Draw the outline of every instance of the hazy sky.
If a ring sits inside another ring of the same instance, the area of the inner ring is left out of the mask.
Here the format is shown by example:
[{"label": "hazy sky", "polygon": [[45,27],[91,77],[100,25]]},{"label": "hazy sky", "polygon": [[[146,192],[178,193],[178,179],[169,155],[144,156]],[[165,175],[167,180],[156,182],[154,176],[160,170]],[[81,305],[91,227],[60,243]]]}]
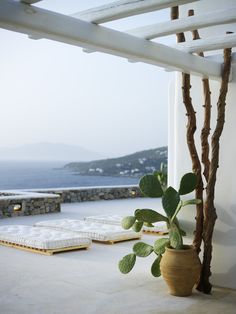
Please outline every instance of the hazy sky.
[{"label": "hazy sky", "polygon": [[[76,145],[101,153],[107,156],[116,156],[144,149],[159,147],[167,144],[167,124],[168,86],[173,74],[165,71],[157,67],[141,63],[129,63],[126,59],[99,53],[85,54],[81,48],[47,40],[31,40],[25,35],[20,34],[0,29],[0,75],[1,121],[0,125],[1,141],[0,146],[13,147],[29,143],[46,142],[57,142]],[[110,1],[45,0],[36,5],[44,8],[67,14],[105,3]],[[103,25],[121,30],[169,19],[169,11],[141,15],[135,18],[129,18]]]}]

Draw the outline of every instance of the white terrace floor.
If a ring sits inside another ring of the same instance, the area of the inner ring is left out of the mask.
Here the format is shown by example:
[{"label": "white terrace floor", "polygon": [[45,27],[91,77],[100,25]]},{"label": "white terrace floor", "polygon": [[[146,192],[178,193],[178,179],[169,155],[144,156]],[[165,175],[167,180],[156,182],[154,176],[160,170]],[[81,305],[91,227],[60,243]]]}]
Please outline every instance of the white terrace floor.
[{"label": "white terrace floor", "polygon": [[[77,313],[88,314],[92,313],[101,314],[163,313],[183,314],[181,313],[208,314],[232,314],[236,313],[236,291],[215,288],[212,296],[202,295],[195,291],[191,297],[185,298],[175,297],[168,295],[166,286],[162,278],[156,279],[149,272],[151,259],[139,259],[135,269],[128,275],[120,274],[117,267],[118,260],[123,256],[129,253],[134,242],[130,241],[113,245],[95,244],[88,250],[63,253],[51,256],[46,256],[0,246],[0,314],[7,314],[36,314],[49,314],[60,313],[64,314]],[[111,213],[131,214],[135,208],[155,208],[156,200],[146,199],[132,199],[128,200],[105,201],[67,204],[62,205],[62,213],[46,215],[5,219],[0,221],[0,225],[11,224],[26,224],[31,225],[38,220],[61,218],[82,218],[88,215]],[[154,240],[154,236],[144,235],[143,240],[150,243]]]}]

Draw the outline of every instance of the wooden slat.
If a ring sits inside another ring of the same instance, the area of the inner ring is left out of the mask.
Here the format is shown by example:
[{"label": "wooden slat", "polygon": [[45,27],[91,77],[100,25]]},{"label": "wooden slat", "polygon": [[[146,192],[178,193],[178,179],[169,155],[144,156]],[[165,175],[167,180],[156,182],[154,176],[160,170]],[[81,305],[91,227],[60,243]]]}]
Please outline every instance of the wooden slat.
[{"label": "wooden slat", "polygon": [[30,35],[37,36],[77,46],[88,49],[107,53],[136,61],[144,62],[150,64],[169,68],[189,73],[191,72],[218,80],[221,76],[221,65],[217,63],[210,61],[200,57],[185,53],[164,45],[155,43],[104,27],[95,25],[81,20],[57,13],[35,7],[25,10],[26,5],[10,0],[0,0],[0,27]]},{"label": "wooden slat", "polygon": [[211,51],[221,49],[236,47],[236,34],[227,34],[219,36],[213,37],[212,37],[205,39],[194,40],[192,41],[181,43],[175,45],[174,48],[190,53],[195,53],[207,51]]},{"label": "wooden slat", "polygon": [[147,230],[142,230],[143,233],[150,234],[162,235],[166,235],[170,233],[167,231],[154,231],[150,229],[150,230],[145,229]]},{"label": "wooden slat", "polygon": [[93,242],[105,244],[114,244],[116,243],[129,241],[133,240],[137,240],[141,238],[141,236],[136,236],[138,237],[128,238],[130,239],[125,238],[121,238],[116,240],[111,240],[103,241],[97,240],[93,240]]},{"label": "wooden slat", "polygon": [[127,31],[127,33],[143,38],[148,39],[152,39],[163,36],[179,33],[192,30],[204,28],[217,25],[233,23],[236,22],[236,6],[230,9],[212,12],[200,15],[201,16],[193,16],[185,18],[170,21],[166,22],[149,25],[133,29]]},{"label": "wooden slat", "polygon": [[106,22],[134,15],[136,15],[162,9],[167,8],[178,5],[199,1],[200,0],[120,0],[122,1],[117,1],[104,5],[87,10],[81,12],[77,12],[71,15],[73,16],[89,22],[97,23],[97,24]]}]

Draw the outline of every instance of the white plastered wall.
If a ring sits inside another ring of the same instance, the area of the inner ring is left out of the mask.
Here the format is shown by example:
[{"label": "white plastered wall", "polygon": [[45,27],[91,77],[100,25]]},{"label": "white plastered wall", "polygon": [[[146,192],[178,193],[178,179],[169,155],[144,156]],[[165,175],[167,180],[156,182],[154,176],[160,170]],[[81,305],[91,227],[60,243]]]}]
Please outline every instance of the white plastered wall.
[{"label": "white plastered wall", "polygon": [[[225,127],[220,142],[220,160],[217,178],[215,204],[217,211],[218,218],[216,224],[213,240],[213,246],[212,275],[211,280],[213,284],[236,289],[236,179],[236,92],[236,68],[234,65],[232,80],[229,85],[229,91],[227,96],[226,119]],[[176,73],[174,78],[170,85],[169,102],[169,184],[177,188],[179,180],[184,173],[191,171],[191,162],[186,142],[186,125],[187,121],[182,98],[181,74]],[[201,78],[191,76],[191,83],[192,87],[191,94],[196,111],[198,129],[195,136],[198,148],[200,148],[200,133],[203,120],[203,92]],[[203,0],[187,8],[195,8],[196,15],[209,9],[208,5],[213,4],[215,9],[228,8],[235,6],[236,2],[231,0],[219,1],[207,1]],[[187,231],[191,233],[194,229],[195,221],[195,211],[192,206],[183,210],[181,214],[181,218]],[[212,131],[215,129],[216,105],[219,93],[220,82],[210,81],[210,85],[212,93]],[[223,34],[227,31],[232,31],[236,32],[236,27],[229,25],[201,31],[200,29],[200,34],[206,35]],[[187,13],[186,5],[181,13],[184,17]]]}]

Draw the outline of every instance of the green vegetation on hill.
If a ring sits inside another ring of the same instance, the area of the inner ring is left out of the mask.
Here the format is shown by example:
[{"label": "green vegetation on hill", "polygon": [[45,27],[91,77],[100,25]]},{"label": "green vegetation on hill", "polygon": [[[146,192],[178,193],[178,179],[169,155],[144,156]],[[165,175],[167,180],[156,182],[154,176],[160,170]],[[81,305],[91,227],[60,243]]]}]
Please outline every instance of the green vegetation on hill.
[{"label": "green vegetation on hill", "polygon": [[155,171],[160,169],[161,163],[167,166],[167,147],[162,147],[160,148],[152,149],[139,152],[129,155],[117,158],[99,160],[88,162],[76,162],[68,163],[63,167],[67,169],[82,175],[124,176],[135,177],[139,177],[145,174],[152,173]]}]

